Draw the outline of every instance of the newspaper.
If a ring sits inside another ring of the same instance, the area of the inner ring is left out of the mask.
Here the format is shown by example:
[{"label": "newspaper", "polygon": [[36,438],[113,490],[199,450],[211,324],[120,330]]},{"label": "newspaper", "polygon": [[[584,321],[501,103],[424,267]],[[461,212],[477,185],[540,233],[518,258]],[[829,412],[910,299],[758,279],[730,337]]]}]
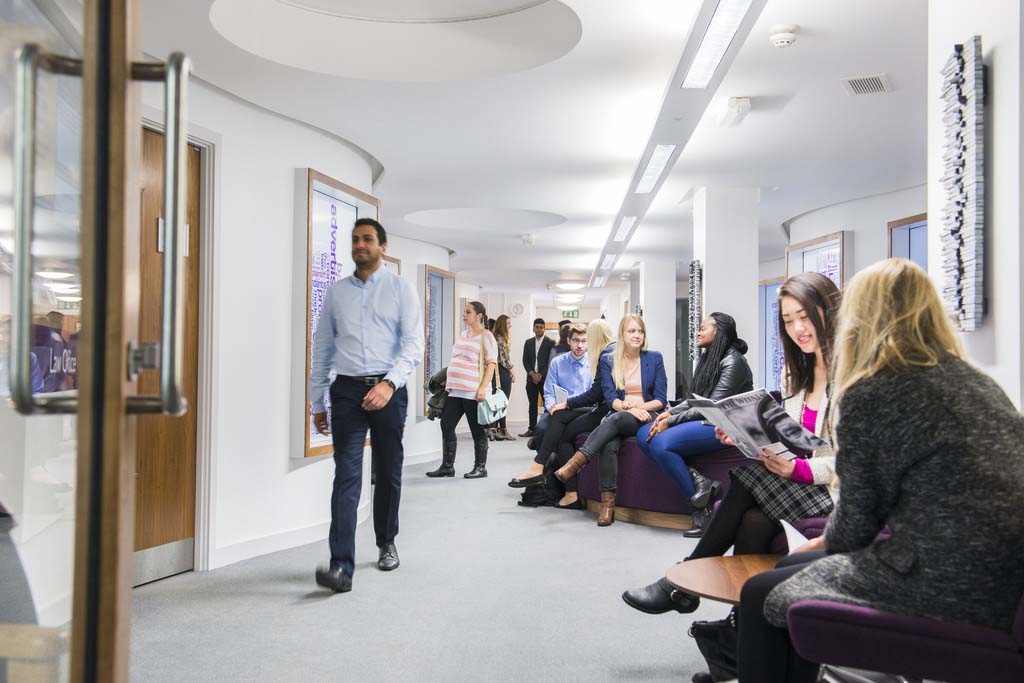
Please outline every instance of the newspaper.
[{"label": "newspaper", "polygon": [[815,450],[828,444],[806,429],[788,415],[780,404],[763,388],[715,401],[697,396],[687,400],[689,407],[697,409],[707,421],[715,425],[734,441],[737,447],[748,458],[757,459],[760,451],[766,448],[787,459],[810,456]]}]

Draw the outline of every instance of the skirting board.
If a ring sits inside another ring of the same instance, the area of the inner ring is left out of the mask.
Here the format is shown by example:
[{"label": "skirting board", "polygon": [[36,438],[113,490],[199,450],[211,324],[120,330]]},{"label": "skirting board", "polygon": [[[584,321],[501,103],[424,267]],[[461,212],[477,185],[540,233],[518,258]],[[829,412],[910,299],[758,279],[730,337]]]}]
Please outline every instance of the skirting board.
[{"label": "skirting board", "polygon": [[[615,522],[627,522],[662,528],[685,530],[692,528],[692,519],[691,515],[665,513],[635,509],[616,505],[615,516]],[[601,502],[594,500],[587,500],[587,510],[594,513],[599,512]]]}]

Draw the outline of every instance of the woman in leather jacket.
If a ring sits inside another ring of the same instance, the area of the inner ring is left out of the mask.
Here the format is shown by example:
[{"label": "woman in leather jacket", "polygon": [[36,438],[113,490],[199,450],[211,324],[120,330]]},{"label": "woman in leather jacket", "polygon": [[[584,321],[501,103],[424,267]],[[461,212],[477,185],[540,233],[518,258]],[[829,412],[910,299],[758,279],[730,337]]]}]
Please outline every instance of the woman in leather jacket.
[{"label": "woman in leather jacket", "polygon": [[[670,409],[638,432],[637,441],[642,451],[656,463],[690,499],[691,505],[695,511],[706,509],[712,504],[720,486],[719,482],[706,478],[694,469],[687,466],[685,460],[688,456],[724,448],[715,436],[714,426],[703,424],[703,416],[684,401]],[[729,314],[714,312],[701,323],[697,344],[701,352],[690,388],[689,394],[717,400],[754,389],[752,374],[744,355],[748,348],[746,342],[738,337],[735,320]],[[694,534],[698,533],[702,525],[695,524]]]}]

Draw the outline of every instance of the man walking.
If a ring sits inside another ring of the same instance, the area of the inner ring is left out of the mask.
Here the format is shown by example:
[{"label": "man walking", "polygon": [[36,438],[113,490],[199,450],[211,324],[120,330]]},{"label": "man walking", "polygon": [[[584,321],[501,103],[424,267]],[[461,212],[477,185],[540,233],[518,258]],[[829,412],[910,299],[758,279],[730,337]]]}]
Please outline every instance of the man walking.
[{"label": "man walking", "polygon": [[[316,583],[339,593],[351,590],[354,567],[356,521],[361,486],[364,439],[369,429],[376,475],[373,503],[373,519],[379,553],[378,568],[387,572],[400,566],[394,539],[398,532],[398,515],[404,454],[402,441],[408,398],[405,382],[422,357],[424,346],[422,318],[418,296],[410,283],[382,267],[382,257],[387,249],[387,235],[381,223],[367,217],[356,220],[352,232],[352,257],[357,270],[354,275],[337,281],[327,290],[314,339],[310,387],[314,426],[322,434],[333,434],[335,474],[331,504],[332,518],[329,540],[331,556],[330,566],[316,570]],[[331,407],[330,427],[323,397],[329,386]],[[332,384],[329,378],[331,368],[338,374]]]},{"label": "man walking", "polygon": [[541,318],[536,318],[533,325],[534,336],[525,341],[523,353],[523,366],[528,374],[526,384],[528,399],[529,429],[519,437],[531,437],[535,435],[536,431],[538,411],[538,398],[542,392],[550,358],[550,352],[554,345],[552,341],[545,335],[545,321]]}]

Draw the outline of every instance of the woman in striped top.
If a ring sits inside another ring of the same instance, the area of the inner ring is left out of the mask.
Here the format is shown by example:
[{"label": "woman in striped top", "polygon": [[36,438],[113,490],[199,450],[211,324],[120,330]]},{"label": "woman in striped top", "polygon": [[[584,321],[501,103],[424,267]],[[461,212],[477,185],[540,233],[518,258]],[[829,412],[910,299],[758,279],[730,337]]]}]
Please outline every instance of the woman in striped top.
[{"label": "woman in striped top", "polygon": [[498,349],[495,338],[485,327],[487,317],[484,305],[478,301],[468,302],[463,314],[463,322],[469,329],[463,332],[453,347],[447,373],[446,390],[448,394],[441,414],[442,448],[443,461],[437,470],[426,473],[430,477],[453,477],[457,445],[455,430],[462,416],[466,416],[474,440],[475,460],[474,468],[463,476],[468,479],[482,478],[487,476],[486,466],[488,442],[484,427],[477,422],[477,403],[488,395],[492,378],[497,365]]}]

